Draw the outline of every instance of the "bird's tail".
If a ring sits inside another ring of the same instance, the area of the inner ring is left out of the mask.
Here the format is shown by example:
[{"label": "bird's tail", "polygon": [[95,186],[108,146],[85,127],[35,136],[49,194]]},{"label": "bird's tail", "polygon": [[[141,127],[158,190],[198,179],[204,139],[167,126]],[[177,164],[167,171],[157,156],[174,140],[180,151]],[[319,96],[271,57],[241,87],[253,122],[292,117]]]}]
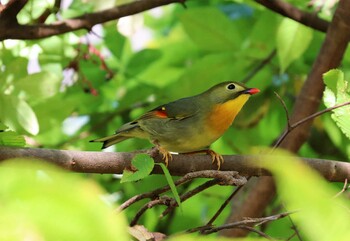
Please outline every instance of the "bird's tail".
[{"label": "bird's tail", "polygon": [[103,142],[103,144],[102,149],[103,149],[115,144],[130,138],[131,137],[124,136],[119,133],[117,134],[116,134],[109,136],[89,141],[92,142]]}]

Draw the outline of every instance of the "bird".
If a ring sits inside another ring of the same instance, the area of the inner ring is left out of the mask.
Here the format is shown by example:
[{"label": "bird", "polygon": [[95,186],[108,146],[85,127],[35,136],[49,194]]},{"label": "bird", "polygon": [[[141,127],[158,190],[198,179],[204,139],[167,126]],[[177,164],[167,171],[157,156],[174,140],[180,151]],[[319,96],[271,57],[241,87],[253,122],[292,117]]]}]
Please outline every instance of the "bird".
[{"label": "bird", "polygon": [[123,125],[115,131],[115,134],[105,137],[89,141],[92,142],[103,142],[102,149],[106,148],[113,145],[130,138],[138,138],[150,140],[162,155],[164,161],[167,167],[172,157],[171,152],[186,154],[205,153],[211,156],[212,164],[216,163],[219,171],[221,164],[225,161],[221,155],[210,149],[210,145],[222,136],[231,125],[237,115],[250,96],[261,92],[256,88],[248,88],[244,84],[233,81],[229,81],[220,83],[197,95],[176,100],[166,104],[161,105],[147,112],[136,119]]}]

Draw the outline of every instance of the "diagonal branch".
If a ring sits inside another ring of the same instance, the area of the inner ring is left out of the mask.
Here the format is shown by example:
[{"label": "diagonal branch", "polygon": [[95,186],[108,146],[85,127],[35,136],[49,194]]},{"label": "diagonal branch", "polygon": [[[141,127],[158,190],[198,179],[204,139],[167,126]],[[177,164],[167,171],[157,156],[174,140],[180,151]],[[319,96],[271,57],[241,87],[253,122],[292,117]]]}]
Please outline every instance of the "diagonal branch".
[{"label": "diagonal branch", "polygon": [[18,13],[19,13],[26,4],[29,1],[27,0],[10,0],[7,4],[2,6],[0,9],[0,23],[1,21],[2,25],[7,25],[5,26],[10,27],[13,25],[17,25],[18,23],[16,18]]},{"label": "diagonal branch", "polygon": [[187,231],[191,233],[196,231],[201,230],[202,233],[207,234],[213,233],[225,229],[229,229],[242,226],[243,225],[252,225],[258,226],[262,224],[280,219],[289,216],[289,215],[295,213],[293,212],[285,212],[280,214],[259,218],[244,218],[241,220],[234,222],[225,224],[217,227],[209,226],[204,226],[191,229]]},{"label": "diagonal branch", "polygon": [[[350,105],[350,101],[348,102],[347,102],[330,107],[315,113],[300,120],[295,123],[291,124],[290,123],[288,115],[288,112],[286,111],[287,115],[287,128],[279,138],[275,144],[274,147],[275,148],[279,146],[289,133],[302,124],[315,118],[325,113],[344,106]],[[285,109],[286,110],[286,108],[284,103],[282,99],[280,99],[282,102]]]},{"label": "diagonal branch", "polygon": [[17,24],[13,27],[10,28],[0,20],[0,41],[7,39],[38,39],[70,32],[77,30],[84,29],[90,31],[94,25],[103,23],[123,17],[136,14],[154,8],[172,3],[184,3],[186,0],[140,0],[98,12],[85,14],[81,16],[56,22],[52,24],[21,25]]},{"label": "diagonal branch", "polygon": [[307,26],[322,32],[326,32],[329,25],[329,22],[320,18],[315,14],[303,11],[288,3],[280,0],[256,0],[254,1],[258,3],[273,11],[278,13],[286,17],[290,18]]}]

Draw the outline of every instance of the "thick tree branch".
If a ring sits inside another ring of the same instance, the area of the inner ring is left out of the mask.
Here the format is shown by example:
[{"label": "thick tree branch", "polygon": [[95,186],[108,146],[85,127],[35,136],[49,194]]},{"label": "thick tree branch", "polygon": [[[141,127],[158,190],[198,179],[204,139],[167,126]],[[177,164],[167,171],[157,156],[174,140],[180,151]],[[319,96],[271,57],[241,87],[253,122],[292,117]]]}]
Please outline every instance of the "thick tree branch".
[{"label": "thick tree branch", "polygon": [[56,22],[52,24],[21,25],[17,24],[10,29],[0,14],[0,41],[7,39],[38,39],[70,32],[81,29],[91,30],[94,25],[118,19],[127,16],[132,15],[154,8],[172,3],[184,3],[186,0],[139,0],[141,1],[136,1],[126,4],[101,11],[87,14],[74,18]]},{"label": "thick tree branch", "polygon": [[322,32],[326,32],[329,25],[329,22],[320,18],[315,14],[303,11],[288,3],[283,1],[277,0],[255,0],[255,2],[256,2],[275,12],[292,19],[302,24]]},{"label": "thick tree branch", "polygon": [[[45,160],[69,170],[77,172],[90,173],[122,173],[125,168],[131,166],[131,159],[138,153],[96,152],[89,152],[61,150],[29,148],[0,147],[0,162],[12,158],[32,158]],[[240,175],[253,176],[270,176],[269,172],[260,167],[260,162],[267,159],[273,162],[279,162],[283,163],[283,156],[250,155],[250,156],[230,155],[224,157],[225,161],[221,168],[221,171],[237,171]],[[211,157],[207,155],[173,155],[173,159],[169,164],[169,170],[172,175],[182,176],[190,172],[206,170],[216,170],[216,166],[212,164]],[[316,170],[328,180],[333,181],[342,182],[346,179],[350,179],[350,163],[329,160],[306,158],[301,158],[305,163]],[[156,166],[153,171],[154,174],[158,174],[163,173],[160,167]],[[161,162],[161,156],[155,156],[155,162]]]},{"label": "thick tree branch", "polygon": [[26,4],[29,1],[27,0],[10,0],[7,4],[0,9],[0,18],[1,26],[3,25],[9,27],[11,27],[18,24],[17,18],[17,15]]}]

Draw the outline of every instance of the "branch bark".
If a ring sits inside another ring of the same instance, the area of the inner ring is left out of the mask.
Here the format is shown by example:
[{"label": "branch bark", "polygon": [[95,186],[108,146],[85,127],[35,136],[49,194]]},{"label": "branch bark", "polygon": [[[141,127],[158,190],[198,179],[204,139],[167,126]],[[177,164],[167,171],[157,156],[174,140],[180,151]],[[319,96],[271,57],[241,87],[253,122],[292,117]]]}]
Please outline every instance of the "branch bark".
[{"label": "branch bark", "polygon": [[[61,150],[29,148],[0,147],[0,161],[2,161],[13,158],[40,159],[46,161],[75,172],[90,173],[101,173],[105,174],[110,173],[121,174],[125,168],[130,167],[132,158],[139,152],[128,153],[126,152],[102,152]],[[268,158],[272,162],[283,162],[283,156],[263,155],[253,155],[249,156],[235,155],[224,156],[225,161],[220,171],[237,171],[240,175],[251,176],[268,176],[271,174],[261,167],[260,163]],[[172,175],[182,176],[191,172],[207,170],[216,170],[216,165],[212,164],[211,156],[206,155],[173,155],[173,159],[169,164],[168,169]],[[329,181],[342,182],[346,179],[350,179],[350,163],[329,160],[306,158],[301,158],[305,163],[317,171]],[[160,167],[156,166],[153,171],[153,174],[161,174],[163,173]],[[155,157],[155,162],[162,162],[160,155]]]},{"label": "branch bark", "polygon": [[329,22],[325,20],[320,18],[315,14],[303,11],[290,4],[289,3],[278,0],[256,0],[254,1],[277,13],[281,14],[281,15],[292,19],[302,24],[322,32],[326,32],[328,28],[329,24]]},{"label": "branch bark", "polygon": [[[18,24],[17,20],[13,22],[11,27],[9,28],[7,14],[3,14],[6,9],[6,5],[0,16],[0,41],[7,39],[17,39],[28,40],[39,39],[47,37],[66,33],[81,29],[91,30],[94,25],[118,19],[122,17],[133,15],[147,10],[172,3],[184,3],[186,0],[139,0],[141,1],[136,1],[126,4],[101,11],[87,14],[74,18],[56,22],[52,24],[45,24],[23,25]],[[13,15],[18,13],[18,8],[15,8],[16,12],[11,12],[11,18],[13,21]],[[20,2],[25,2],[27,1],[21,0]]]}]

